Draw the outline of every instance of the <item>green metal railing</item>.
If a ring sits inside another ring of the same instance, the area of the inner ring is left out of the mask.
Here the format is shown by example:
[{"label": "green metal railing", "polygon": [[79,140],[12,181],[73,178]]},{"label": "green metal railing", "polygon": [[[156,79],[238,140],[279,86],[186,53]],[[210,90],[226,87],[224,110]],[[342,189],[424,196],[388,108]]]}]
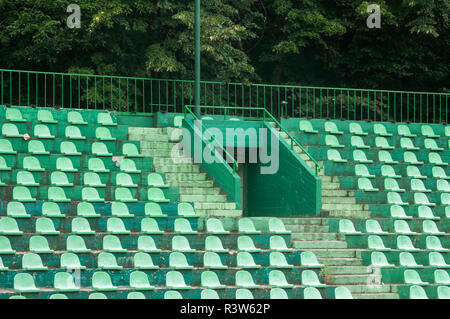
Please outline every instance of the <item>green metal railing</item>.
[{"label": "green metal railing", "polygon": [[[448,123],[450,93],[414,92],[402,91],[300,86],[232,83],[201,81],[201,105],[210,105],[214,106],[227,105],[233,108],[228,111],[234,115],[248,117],[254,116],[256,108],[264,108],[276,117],[280,116],[359,120],[435,123]],[[146,114],[160,111],[182,113],[185,105],[194,104],[194,81],[80,74],[28,71],[0,69],[0,103],[14,105],[34,105],[44,107],[80,108],[95,109],[105,109],[138,114]],[[206,112],[214,112],[216,109],[207,109]]]},{"label": "green metal railing", "polygon": [[[262,119],[265,121],[267,120],[272,121],[290,138],[290,147],[294,152],[294,145],[297,145],[308,157],[315,165],[315,175],[317,176],[320,170],[320,166],[318,163],[298,142],[281,124],[267,109],[263,108],[259,108],[241,107],[242,111],[246,109],[253,111],[259,111],[263,113]],[[234,110],[234,107],[218,106],[200,106],[200,108],[212,109],[219,110],[223,110],[224,119],[227,119],[227,116],[229,116],[229,110]],[[194,115],[194,114],[190,109],[196,106],[192,105],[186,105],[185,108],[194,118],[194,119],[198,120],[198,117]],[[232,160],[233,158],[233,170],[236,162],[236,167],[237,167],[237,163],[235,159],[221,146],[221,147]],[[208,128],[204,124],[204,120],[201,126]],[[184,113],[186,118],[186,111],[185,113]]]}]

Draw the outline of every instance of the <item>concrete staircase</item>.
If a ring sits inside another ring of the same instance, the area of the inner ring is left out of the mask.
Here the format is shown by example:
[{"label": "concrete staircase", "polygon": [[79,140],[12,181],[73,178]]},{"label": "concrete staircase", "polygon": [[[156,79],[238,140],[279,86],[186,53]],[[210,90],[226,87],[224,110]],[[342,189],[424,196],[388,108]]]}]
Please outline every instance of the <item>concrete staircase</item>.
[{"label": "concrete staircase", "polygon": [[214,186],[214,181],[207,178],[207,174],[200,171],[200,165],[193,163],[193,159],[184,155],[179,137],[180,133],[179,129],[169,127],[165,128],[153,128],[129,127],[129,139],[140,142],[141,153],[145,156],[153,157],[153,168],[156,172],[165,174],[166,182],[171,187],[175,187],[179,189],[180,202],[193,202],[195,211],[201,216],[232,217],[242,217],[242,210],[236,209],[236,203],[227,201],[227,195],[222,193],[220,188]]}]

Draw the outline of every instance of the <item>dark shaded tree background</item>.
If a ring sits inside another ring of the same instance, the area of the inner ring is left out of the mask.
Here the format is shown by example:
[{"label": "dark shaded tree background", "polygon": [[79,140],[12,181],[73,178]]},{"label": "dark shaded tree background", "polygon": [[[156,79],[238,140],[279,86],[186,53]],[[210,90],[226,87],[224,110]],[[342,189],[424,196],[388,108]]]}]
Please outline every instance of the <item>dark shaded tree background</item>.
[{"label": "dark shaded tree background", "polygon": [[[450,0],[375,0],[371,1],[337,0],[202,0],[202,79],[207,80],[309,85],[448,92],[450,80]],[[0,0],[0,68],[164,78],[193,79],[193,46],[194,1],[151,0]],[[382,13],[380,29],[370,29],[366,26],[367,6],[371,3],[379,3]],[[81,6],[81,29],[68,29],[66,7],[74,2]]]}]

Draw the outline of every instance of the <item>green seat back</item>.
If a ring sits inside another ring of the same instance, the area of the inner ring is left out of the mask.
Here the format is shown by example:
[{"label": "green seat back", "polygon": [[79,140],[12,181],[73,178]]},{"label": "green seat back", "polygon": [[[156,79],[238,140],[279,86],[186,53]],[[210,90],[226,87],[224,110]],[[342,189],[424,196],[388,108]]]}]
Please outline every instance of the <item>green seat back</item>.
[{"label": "green seat back", "polygon": [[34,178],[31,172],[25,171],[18,171],[17,174],[17,184],[29,186],[38,186],[39,184],[35,182]]},{"label": "green seat back", "polygon": [[355,170],[355,174],[356,176],[365,177],[367,178],[374,177],[374,175],[371,175],[366,165],[362,164],[356,164],[354,170]]},{"label": "green seat back", "polygon": [[353,299],[353,297],[350,291],[347,287],[336,287],[335,290],[335,299]]},{"label": "green seat back", "polygon": [[437,191],[442,192],[450,192],[450,186],[447,180],[437,180],[436,185],[437,187]]},{"label": "green seat back", "polygon": [[2,135],[9,137],[20,137],[21,135],[19,132],[18,128],[15,124],[9,123],[4,123],[2,127]]},{"label": "green seat back", "polygon": [[428,155],[428,159],[430,164],[439,165],[448,165],[448,163],[442,161],[441,157],[438,153],[430,152]]},{"label": "green seat back", "polygon": [[183,299],[182,295],[177,291],[166,291],[164,294],[164,299]]},{"label": "green seat back", "polygon": [[69,141],[62,141],[60,145],[60,152],[61,154],[70,155],[81,155],[81,152],[78,152],[78,151],[75,144],[73,142]]},{"label": "green seat back", "polygon": [[17,222],[14,218],[8,217],[4,217],[0,218],[0,234],[11,235],[22,235],[22,231],[20,231]]},{"label": "green seat back", "polygon": [[251,219],[247,218],[243,218],[238,220],[238,229],[239,233],[254,234],[258,234],[262,232],[258,231],[257,231]]},{"label": "green seat back", "polygon": [[12,201],[7,203],[7,216],[14,218],[27,218],[31,216],[32,215],[27,214],[24,204],[20,202],[16,202]]},{"label": "green seat back", "polygon": [[122,147],[122,154],[126,156],[133,157],[142,157],[142,155],[140,154],[136,145],[131,143],[124,143]]},{"label": "green seat back", "polygon": [[400,140],[400,147],[404,149],[413,150],[417,150],[418,148],[414,146],[414,145],[411,139],[410,138],[402,137]]},{"label": "green seat back", "polygon": [[225,269],[229,267],[225,266],[224,266],[218,254],[214,252],[205,252],[203,256],[203,264],[204,268],[215,269]]},{"label": "green seat back", "polygon": [[404,282],[405,284],[414,285],[421,285],[426,284],[421,280],[420,276],[416,270],[408,269],[404,271]]},{"label": "green seat back", "polygon": [[424,205],[417,207],[418,211],[418,216],[419,218],[430,219],[440,219],[437,217],[435,217],[431,208],[427,206],[422,206]]},{"label": "green seat back", "polygon": [[259,288],[260,286],[255,284],[255,283],[252,276],[248,271],[244,270],[240,270],[236,272],[235,277],[235,286],[239,288],[243,288],[252,289]]},{"label": "green seat back", "polygon": [[215,290],[209,289],[205,289],[201,291],[201,294],[200,299],[220,299],[218,294]]},{"label": "green seat back", "polygon": [[63,253],[60,258],[60,260],[61,268],[66,269],[85,269],[86,267],[81,265],[80,261],[77,255],[73,253]]},{"label": "green seat back", "polygon": [[142,171],[138,170],[137,170],[135,162],[131,159],[123,159],[120,163],[120,170],[124,172],[133,173],[139,173]]},{"label": "green seat back", "polygon": [[236,290],[235,295],[235,299],[254,299],[253,295],[250,290],[249,290],[245,288],[240,288]]},{"label": "green seat back", "polygon": [[83,201],[92,202],[102,202],[105,200],[101,198],[100,197],[97,190],[95,188],[91,187],[83,187],[82,190],[82,199]]},{"label": "green seat back", "polygon": [[142,233],[153,234],[162,234],[165,232],[162,230],[160,230],[159,226],[156,220],[152,218],[146,217],[141,220],[141,231]]},{"label": "green seat back", "polygon": [[248,236],[239,236],[237,241],[237,245],[238,251],[256,252],[260,252],[262,250],[260,249],[255,247],[254,243],[252,238]]},{"label": "green seat back", "polygon": [[428,299],[428,297],[423,287],[416,285],[414,285],[410,287],[410,292],[409,299]]},{"label": "green seat back", "polygon": [[91,150],[92,154],[98,156],[110,156],[113,154],[109,152],[106,145],[102,142],[94,142],[93,144],[92,142]]},{"label": "green seat back", "polygon": [[54,281],[54,286],[55,290],[59,291],[68,292],[73,292],[78,291],[81,289],[80,288],[76,286],[73,276],[70,273],[66,272],[59,272],[55,274]]},{"label": "green seat back", "polygon": [[287,247],[285,240],[281,236],[275,235],[277,236],[271,236],[269,241],[270,249],[273,251],[281,251],[285,252],[293,250],[292,249]]},{"label": "green seat back", "polygon": [[114,291],[118,289],[118,288],[113,285],[112,282],[110,275],[106,272],[100,271],[96,271],[92,276],[92,287],[94,290],[103,291]]},{"label": "green seat back", "polygon": [[56,202],[69,202],[70,200],[66,195],[64,189],[60,187],[56,186],[50,186],[48,189],[48,200]]},{"label": "green seat back", "polygon": [[77,214],[78,216],[87,218],[92,217],[98,217],[102,215],[96,213],[95,210],[94,206],[90,203],[86,202],[80,202],[77,206]]},{"label": "green seat back", "polygon": [[358,135],[367,135],[367,133],[363,132],[363,131],[359,123],[357,123],[353,122],[349,124],[349,131],[351,134]]},{"label": "green seat back", "polygon": [[274,268],[291,268],[294,266],[289,264],[288,263],[284,254],[280,252],[271,252],[269,256],[270,266]]},{"label": "green seat back", "polygon": [[304,294],[303,299],[322,299],[322,297],[319,290],[317,288],[313,287],[308,287],[304,289],[303,294]]},{"label": "green seat back", "polygon": [[230,232],[225,230],[222,223],[219,219],[215,218],[209,218],[206,222],[206,232],[208,233],[223,234],[227,234]]},{"label": "green seat back", "polygon": [[122,219],[116,217],[112,217],[107,219],[107,231],[108,233],[119,234],[128,234],[131,232],[127,230],[126,229],[124,223],[122,220]]},{"label": "green seat back", "polygon": [[44,253],[53,253],[54,251],[50,248],[47,240],[46,237],[44,237],[39,235],[35,235],[30,238],[29,245],[29,251],[35,253],[39,254]]},{"label": "green seat back", "polygon": [[423,136],[431,137],[432,138],[439,137],[439,136],[435,134],[431,126],[427,125],[422,125],[421,128],[421,132]]},{"label": "green seat back", "polygon": [[56,123],[59,122],[55,120],[51,111],[47,110],[38,110],[37,117],[38,122],[45,123]]},{"label": "green seat back", "polygon": [[404,220],[395,220],[394,223],[394,229],[396,233],[409,234],[416,234],[411,231],[408,223]]},{"label": "green seat back", "polygon": [[111,206],[111,215],[117,217],[126,217],[124,218],[130,217],[134,217],[134,215],[129,213],[129,211],[128,207],[125,203],[119,202],[113,202]]},{"label": "green seat back", "polygon": [[399,262],[400,266],[407,267],[423,267],[422,265],[418,265],[413,255],[409,252],[400,252],[399,257]]},{"label": "green seat back", "polygon": [[14,151],[14,150],[10,141],[6,139],[1,139],[0,142],[0,153],[5,154],[15,154],[18,152]]},{"label": "green seat back", "polygon": [[270,233],[283,234],[287,234],[291,232],[287,230],[286,230],[285,226],[282,220],[278,218],[272,218],[274,217],[270,218],[268,224]]},{"label": "green seat back", "polygon": [[387,198],[388,204],[401,205],[406,205],[406,203],[404,203],[399,193],[393,192],[388,192],[387,194]]},{"label": "green seat back", "polygon": [[79,112],[75,111],[69,111],[67,117],[67,122],[73,124],[86,124],[88,123],[84,121],[82,116]]},{"label": "green seat back", "polygon": [[168,216],[162,213],[161,206],[157,203],[152,202],[150,203],[146,203],[144,208],[145,214],[146,216],[157,217],[166,217]]},{"label": "green seat back", "polygon": [[27,253],[22,256],[22,269],[29,270],[46,270],[49,268],[45,266],[44,266],[41,259],[40,255],[33,253]]},{"label": "green seat back", "polygon": [[87,139],[81,133],[80,129],[76,126],[67,126],[65,130],[65,134],[66,138],[71,139]]},{"label": "green seat back", "polygon": [[405,125],[401,124],[402,125],[398,125],[397,129],[398,133],[398,135],[406,137],[414,137],[417,135],[411,134],[409,127]]},{"label": "green seat back", "polygon": [[378,124],[374,124],[373,128],[374,132],[375,135],[386,136],[392,136],[392,134],[388,133],[385,126],[383,124],[377,123]]},{"label": "green seat back", "polygon": [[425,149],[431,150],[434,151],[440,151],[444,149],[442,148],[440,148],[437,144],[435,140],[426,138],[424,141],[424,145]]},{"label": "green seat back", "polygon": [[320,283],[319,279],[317,275],[314,271],[307,269],[309,270],[306,270],[302,271],[301,275],[302,279],[301,278],[303,287],[304,286],[308,286],[319,287],[325,286],[325,284]]},{"label": "green seat back", "polygon": [[352,234],[353,233],[357,233],[357,232],[351,220],[345,219],[340,219],[339,222],[339,232],[344,233]]},{"label": "green seat back", "polygon": [[179,216],[190,217],[196,216],[196,214],[193,207],[190,203],[179,203],[177,207],[177,212]]},{"label": "green seat back", "polygon": [[98,263],[98,268],[102,269],[115,270],[120,270],[124,267],[118,265],[117,262],[116,258],[112,253],[106,252],[102,252],[98,255],[97,259]]},{"label": "green seat back", "polygon": [[222,252],[228,252],[228,250],[226,249],[224,249],[222,242],[220,238],[216,236],[207,236],[205,239],[205,251],[209,251],[221,253]]},{"label": "green seat back", "polygon": [[289,299],[289,298],[286,292],[283,288],[275,287],[276,288],[271,288],[270,293],[270,299]]},{"label": "green seat back", "polygon": [[411,178],[425,178],[421,173],[418,167],[414,166],[407,166],[407,176]]},{"label": "green seat back", "polygon": [[426,239],[426,249],[430,250],[443,251],[448,251],[448,249],[444,248],[443,247],[439,238],[435,236],[427,236]]},{"label": "green seat back", "polygon": [[423,184],[422,180],[418,179],[411,179],[411,191],[416,192],[428,192],[431,190],[426,189],[425,185]]},{"label": "green seat back", "polygon": [[126,252],[127,250],[123,248],[119,238],[117,236],[113,235],[107,235],[103,237],[103,250],[111,252]]},{"label": "green seat back", "polygon": [[4,255],[5,254],[15,254],[16,252],[16,251],[12,249],[11,243],[8,237],[2,236],[0,236],[0,254]]},{"label": "green seat back", "polygon": [[327,146],[334,147],[342,147],[344,146],[340,144],[336,136],[332,135],[326,135],[325,138],[325,143]]},{"label": "green seat back", "polygon": [[39,292],[41,290],[35,286],[35,283],[33,278],[31,274],[27,273],[19,273],[14,276],[14,289],[16,292],[25,293]]},{"label": "green seat back", "polygon": [[38,124],[34,126],[34,136],[35,136],[39,138],[55,138],[55,136],[51,135],[49,128],[46,125],[42,124]]},{"label": "green seat back", "polygon": [[369,235],[368,240],[368,248],[371,250],[388,250],[385,246],[383,241],[382,238],[377,235]]},{"label": "green seat back", "polygon": [[[385,233],[382,229],[380,225],[377,220],[372,219],[368,219],[365,223],[366,232],[368,233],[377,234]],[[399,207],[401,208],[402,207],[398,206]]]},{"label": "green seat back", "polygon": [[345,161],[341,156],[339,152],[339,151],[333,149],[329,149],[327,152],[327,158],[328,160],[337,162],[341,162]]},{"label": "green seat back", "polygon": [[95,133],[96,139],[99,140],[116,140],[116,138],[113,138],[109,129],[105,127],[97,127]]},{"label": "green seat back", "polygon": [[380,150],[378,154],[379,161],[383,163],[390,163],[394,164],[398,162],[396,161],[394,161],[391,156],[391,155],[388,151],[384,150]]},{"label": "green seat back", "polygon": [[181,272],[175,271],[170,271],[166,273],[166,286],[170,289],[190,289],[191,287],[187,285],[186,284],[183,276]]},{"label": "green seat back", "polygon": [[87,253],[91,251],[91,250],[87,248],[83,238],[81,236],[75,235],[69,235],[66,241],[66,248],[68,252],[81,253]]},{"label": "green seat back", "polygon": [[389,143],[385,137],[378,136],[376,137],[375,138],[375,145],[377,148],[386,149],[393,149],[393,148]]},{"label": "green seat back", "polygon": [[325,122],[324,126],[325,132],[333,134],[341,134],[343,133],[339,131],[335,123],[333,122],[331,122],[327,121],[329,122]]},{"label": "green seat back", "polygon": [[351,141],[351,146],[357,148],[370,148],[364,142],[364,141],[361,136],[351,136],[350,143]]},{"label": "green seat back", "polygon": [[236,259],[237,261],[237,267],[240,268],[259,268],[262,266],[260,265],[255,264],[254,260],[251,254],[247,252],[239,252]]},{"label": "green seat back", "polygon": [[324,266],[318,262],[316,255],[312,252],[305,251],[300,253],[300,262],[301,266],[311,268],[319,268]]},{"label": "green seat back", "polygon": [[[437,288],[437,298],[440,299],[450,299],[450,287],[446,286],[440,286],[438,287]],[[446,132],[447,134],[447,129]]]},{"label": "green seat back", "polygon": [[165,198],[165,196],[163,192],[160,188],[149,188],[148,191],[148,199],[149,201],[160,202],[169,202],[169,200]]},{"label": "green seat back", "polygon": [[137,187],[137,184],[134,184],[130,175],[126,173],[121,172],[116,174],[116,185],[126,187]]},{"label": "green seat back", "polygon": [[56,161],[56,169],[61,171],[68,172],[73,172],[77,171],[74,167],[72,162],[69,158],[65,157],[59,157]]},{"label": "green seat back", "polygon": [[360,177],[362,178],[358,178],[358,189],[365,191],[373,191],[378,190],[373,187],[371,182],[368,178],[364,177]]},{"label": "green seat back", "polygon": [[41,141],[37,140],[30,140],[28,143],[28,153],[35,154],[49,154],[49,152],[45,150],[44,144]]},{"label": "green seat back", "polygon": [[372,160],[368,160],[364,151],[360,150],[354,150],[353,153],[353,160],[356,162],[366,163],[370,163],[371,161]]},{"label": "green seat back", "polygon": [[429,265],[432,267],[438,267],[447,268],[448,266],[443,256],[440,252],[430,252],[429,255]]},{"label": "green seat back", "polygon": [[165,187],[169,186],[165,184],[161,175],[157,173],[150,173],[148,176],[147,181],[148,179],[148,186],[153,187]]},{"label": "green seat back", "polygon": [[97,118],[97,123],[101,125],[116,126],[117,124],[112,118],[110,114],[109,113],[105,113],[101,112],[102,113],[98,113]]},{"label": "green seat back", "polygon": [[307,120],[300,120],[299,123],[299,130],[304,132],[311,133],[317,133],[317,131],[313,129],[311,122]]},{"label": "green seat back", "polygon": [[59,300],[68,299],[68,298],[65,294],[57,293],[58,294],[54,294],[49,297],[49,299],[53,299],[52,300],[54,299]]},{"label": "green seat back", "polygon": [[41,217],[36,220],[35,229],[36,227],[36,233],[40,234],[49,235],[56,235],[60,232],[56,230],[53,222],[50,218],[46,217]]},{"label": "green seat back", "polygon": [[146,273],[141,271],[135,271],[131,273],[129,278],[130,282],[130,288],[137,290],[152,290],[156,288],[150,284],[149,279]]},{"label": "green seat back", "polygon": [[148,253],[143,252],[139,252],[134,255],[133,262],[134,268],[138,269],[142,269],[146,270],[151,269],[158,269],[159,267],[155,265],[154,265],[153,261],[151,257]]},{"label": "green seat back", "polygon": [[375,267],[394,267],[394,265],[390,264],[389,263],[384,253],[376,251],[371,253],[371,265]]},{"label": "green seat back", "polygon": [[218,289],[225,288],[226,286],[221,284],[218,277],[216,273],[212,271],[203,271],[201,274],[201,285],[203,288]]},{"label": "green seat back", "polygon": [[139,251],[148,252],[158,252],[161,250],[159,249],[158,249],[154,240],[151,236],[141,235],[143,236],[139,236],[138,240],[138,244],[137,246]]},{"label": "green seat back", "polygon": [[182,218],[177,218],[174,222],[174,232],[177,233],[193,234],[198,232],[193,230],[189,220]]},{"label": "green seat back", "polygon": [[72,186],[73,184],[69,182],[67,175],[63,172],[57,171],[55,171],[51,173],[50,180],[52,185],[61,186]]},{"label": "green seat back", "polygon": [[396,178],[398,178],[402,176],[400,176],[396,174],[393,167],[389,165],[382,165],[381,168],[381,175],[385,177]]},{"label": "green seat back", "polygon": [[415,251],[420,249],[414,247],[412,242],[410,238],[408,236],[400,235],[401,236],[397,236],[397,249],[401,250],[410,251]]},{"label": "green seat back", "polygon": [[95,231],[92,230],[90,226],[89,222],[86,218],[82,217],[77,217],[72,220],[71,229],[72,229],[72,233],[83,234],[95,234]]},{"label": "green seat back", "polygon": [[189,242],[186,237],[177,235],[172,238],[172,249],[173,251],[184,252],[192,252],[194,251],[190,246]]},{"label": "green seat back", "polygon": [[103,161],[99,158],[90,158],[88,161],[88,169],[89,171],[98,172],[109,172],[109,169],[106,169]]},{"label": "green seat back", "polygon": [[88,298],[89,299],[108,299],[105,294],[96,292],[97,293],[91,293]]},{"label": "green seat back", "polygon": [[130,292],[129,294],[128,292],[127,299],[146,299],[145,295],[141,292]]}]

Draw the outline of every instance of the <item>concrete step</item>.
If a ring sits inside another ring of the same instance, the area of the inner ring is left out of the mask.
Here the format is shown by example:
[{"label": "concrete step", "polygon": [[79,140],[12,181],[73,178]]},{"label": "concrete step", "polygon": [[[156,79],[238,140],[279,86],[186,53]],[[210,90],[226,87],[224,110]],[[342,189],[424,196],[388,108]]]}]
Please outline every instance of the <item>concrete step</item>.
[{"label": "concrete step", "polygon": [[328,232],[329,227],[328,226],[316,225],[297,225],[287,224],[289,225],[285,225],[286,229],[296,233],[303,233],[320,232],[318,233]]},{"label": "concrete step", "polygon": [[180,193],[180,199],[181,201],[192,202],[227,202],[227,195],[181,195]]},{"label": "concrete step", "polygon": [[325,241],[321,241],[317,240],[311,241],[298,241],[294,240],[293,239],[292,244],[294,248],[303,249],[312,249],[317,248],[324,249],[329,248],[327,249],[332,249],[347,248],[347,242],[343,241],[331,241],[333,240]]},{"label": "concrete step", "polygon": [[326,182],[322,181],[322,190],[338,190],[340,189],[340,185],[339,183],[331,182]]},{"label": "concrete step", "polygon": [[321,177],[322,183],[339,183],[339,177],[337,176],[330,176],[326,175]]},{"label": "concrete step", "polygon": [[224,202],[220,203],[216,202],[194,202],[194,206],[195,210],[199,209],[208,210],[235,210],[236,208],[236,203],[228,202]]},{"label": "concrete step", "polygon": [[345,236],[341,234],[333,233],[324,233],[316,232],[314,233],[293,233],[292,232],[291,237],[293,241],[332,241],[345,240]]},{"label": "concrete step", "polygon": [[322,258],[318,258],[318,261],[323,264],[330,266],[362,266],[362,260],[357,258],[326,258],[320,257]]},{"label": "concrete step", "polygon": [[203,209],[196,209],[196,213],[201,216],[208,217],[231,217],[235,218],[242,217],[243,213],[242,214],[242,210],[226,209],[218,209],[220,210],[210,209],[205,210]]},{"label": "concrete step", "polygon": [[371,281],[370,280],[369,275],[361,274],[357,274],[353,275],[330,275],[327,280],[327,283],[331,285],[349,285],[362,284],[366,284]]},{"label": "concrete step", "polygon": [[218,188],[204,188],[206,187],[200,188],[184,187],[180,187],[179,190],[179,194],[182,195],[216,195],[220,194],[220,189]]},{"label": "concrete step", "polygon": [[178,157],[173,157],[167,156],[169,157],[165,157],[159,156],[161,157],[156,157],[153,159],[153,163],[156,165],[177,165],[181,163],[184,164],[194,164],[193,162],[193,158],[188,157],[176,156]]},{"label": "concrete step", "polygon": [[162,165],[154,164],[155,171],[159,172],[160,173],[196,173],[200,172],[200,167],[196,165],[188,164],[165,165]]},{"label": "concrete step", "polygon": [[141,148],[141,154],[145,156],[146,157],[152,157],[155,159],[159,157],[168,157],[173,155],[171,154],[176,154],[177,159],[178,158],[183,156],[182,152],[179,150],[174,151],[176,152],[172,152],[172,149],[157,149]]},{"label": "concrete step", "polygon": [[179,143],[172,143],[167,141],[163,142],[159,141],[145,141],[137,140],[140,141],[140,147],[142,150],[145,149],[153,149],[172,150],[173,148],[180,149],[181,149],[181,144]]},{"label": "concrete step", "polygon": [[200,181],[185,181],[171,180],[170,184],[172,187],[185,188],[209,188],[214,186],[214,182],[212,180]]},{"label": "concrete step", "polygon": [[371,217],[371,213],[370,211],[358,210],[347,210],[349,211],[341,210],[330,210],[329,213],[329,217],[334,217],[353,218],[369,218]]},{"label": "concrete step", "polygon": [[386,284],[378,285],[368,285],[362,284],[364,285],[344,285],[351,291],[352,295],[354,294],[362,294],[381,293],[392,293],[392,291],[391,286]]},{"label": "concrete step", "polygon": [[167,183],[168,182],[175,181],[205,181],[207,177],[207,173],[175,173],[171,172],[165,174]]},{"label": "concrete step", "polygon": [[372,294],[366,293],[362,294],[352,294],[354,299],[400,299],[398,294],[396,293],[374,293]]},{"label": "concrete step", "polygon": [[309,248],[308,251],[314,252],[314,253],[319,260],[322,258],[349,258],[353,259],[357,257],[357,254],[355,250],[351,249],[335,249],[313,248]]},{"label": "concrete step", "polygon": [[281,218],[281,219],[285,225],[328,225],[328,219],[324,218],[317,218],[299,217],[295,217],[293,218]]},{"label": "concrete step", "polygon": [[322,210],[330,211],[333,210],[347,210],[351,211],[360,210],[368,210],[368,206],[370,205],[364,204],[351,204],[333,203],[322,203],[322,207],[321,205]]},{"label": "concrete step", "polygon": [[131,140],[135,140],[145,142],[147,141],[152,142],[168,142],[169,140],[169,136],[165,134],[157,134],[149,132],[149,133],[138,134],[129,132],[129,139]]},{"label": "concrete step", "polygon": [[354,197],[354,193],[355,192],[351,191],[336,189],[330,189],[325,192],[322,193],[322,198],[329,197]]},{"label": "concrete step", "polygon": [[356,204],[356,201],[354,197],[343,197],[329,196],[328,197],[326,193],[323,193],[322,196],[322,204]]},{"label": "concrete step", "polygon": [[331,275],[341,275],[348,274],[350,275],[355,274],[353,275],[360,274],[371,274],[373,270],[366,266],[328,266],[328,269]]}]

